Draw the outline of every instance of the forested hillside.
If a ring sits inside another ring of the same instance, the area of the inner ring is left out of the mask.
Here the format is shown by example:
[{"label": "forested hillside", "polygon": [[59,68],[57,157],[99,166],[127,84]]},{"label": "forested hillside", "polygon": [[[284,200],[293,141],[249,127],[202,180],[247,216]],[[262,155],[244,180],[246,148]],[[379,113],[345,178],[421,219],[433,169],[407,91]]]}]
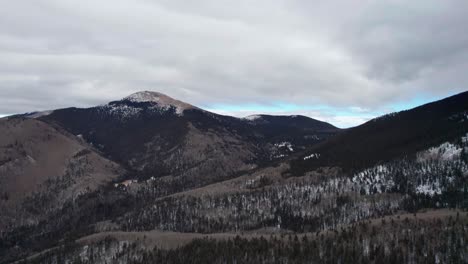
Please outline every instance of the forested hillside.
[{"label": "forested hillside", "polygon": [[[293,116],[287,117],[255,116],[242,119],[216,115],[159,94],[145,93],[132,97],[142,100],[148,97],[156,101],[138,101],[125,99],[94,108],[58,110],[40,118],[23,115],[3,120],[4,131],[0,169],[1,191],[0,208],[5,208],[6,227],[0,230],[0,263],[19,261],[26,263],[247,263],[467,263],[468,204],[468,92],[406,111],[375,119],[357,127],[341,131],[328,124],[303,117]],[[44,171],[44,145],[60,140],[66,142],[64,150],[52,160],[59,168]],[[17,172],[16,179],[42,179],[40,184],[24,193],[20,199],[10,199],[13,187],[19,188],[11,176],[12,170]],[[19,170],[21,164],[27,164],[28,171]],[[21,132],[25,126],[30,132]]]}]

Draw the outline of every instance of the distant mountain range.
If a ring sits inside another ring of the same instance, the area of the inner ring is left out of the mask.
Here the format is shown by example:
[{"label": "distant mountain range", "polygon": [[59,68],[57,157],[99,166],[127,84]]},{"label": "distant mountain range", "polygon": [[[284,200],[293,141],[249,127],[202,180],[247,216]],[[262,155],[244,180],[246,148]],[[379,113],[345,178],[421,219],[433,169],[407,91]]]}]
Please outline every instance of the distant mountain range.
[{"label": "distant mountain range", "polygon": [[[463,93],[409,110],[385,115],[353,128],[341,130],[328,123],[303,116],[283,116],[257,115],[241,118],[215,114],[157,92],[143,91],[107,104],[89,108],[70,108],[16,115],[0,119],[0,263],[8,263],[23,259],[35,263],[181,263],[189,261],[182,256],[191,256],[203,263],[204,256],[196,255],[211,247],[217,247],[239,263],[277,262],[293,253],[313,262],[374,263],[378,255],[384,261],[392,262],[392,256],[412,257],[413,263],[431,263],[432,258],[451,263],[450,257],[462,262],[468,259],[462,248],[468,242],[466,229],[460,232],[458,224],[468,223],[468,175],[468,92]],[[416,247],[405,248],[395,240],[409,230],[423,238],[432,239],[431,233],[417,233],[423,228],[436,230],[430,221],[404,221],[399,216],[410,213],[423,213],[425,218],[440,221],[439,230],[459,231],[454,243],[427,242],[423,257],[416,256]],[[285,236],[295,233],[303,236],[296,247],[272,252],[266,248],[284,247]],[[233,254],[242,244],[258,249],[256,253]],[[323,254],[332,251],[325,243],[341,245],[342,254]],[[221,255],[213,255],[212,263],[225,263]],[[314,246],[309,240],[324,242]],[[382,231],[370,231],[372,226]],[[396,224],[385,225],[390,220]],[[358,242],[349,243],[351,238]]]}]

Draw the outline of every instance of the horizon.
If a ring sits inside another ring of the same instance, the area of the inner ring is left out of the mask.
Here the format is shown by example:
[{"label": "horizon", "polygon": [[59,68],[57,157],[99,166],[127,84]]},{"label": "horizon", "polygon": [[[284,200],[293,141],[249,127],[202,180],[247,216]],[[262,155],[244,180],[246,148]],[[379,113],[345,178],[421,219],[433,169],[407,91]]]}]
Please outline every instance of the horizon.
[{"label": "horizon", "polygon": [[301,0],[287,2],[279,0],[251,2],[242,1],[233,6],[229,1],[214,1],[206,0],[195,3],[176,1],[119,0],[115,1],[81,1],[79,5],[70,1],[40,0],[32,3],[8,2],[0,12],[0,112],[0,116],[68,107],[89,107],[105,103],[140,90],[155,90],[216,113],[240,117],[255,114],[288,115],[304,115],[344,128],[358,125],[383,114],[411,108],[465,91],[468,84],[467,70],[468,42],[464,27],[468,22],[468,18],[464,12],[468,7],[468,3],[454,1],[368,1],[352,2],[341,0],[329,2],[313,2]]},{"label": "horizon", "polygon": [[[409,105],[402,104],[400,105],[402,108],[395,109],[395,111],[387,112],[365,118],[362,122],[357,124],[344,127],[337,125],[333,121],[329,121],[325,119],[321,119],[307,114],[299,111],[293,112],[287,113],[289,112],[274,111],[256,112],[253,110],[248,110],[240,109],[239,111],[235,111],[231,112],[227,110],[217,108],[201,107],[196,105],[192,105],[202,109],[216,114],[230,116],[238,118],[246,118],[250,116],[262,115],[283,116],[303,116],[326,122],[336,127],[343,129],[349,128],[361,125],[372,119],[392,113],[408,110],[427,104],[438,101],[463,93],[468,91],[462,91],[462,92],[431,100],[412,105],[408,104]],[[125,97],[138,93],[143,92],[153,92],[168,96],[174,99],[179,100],[181,99],[177,98],[173,98],[170,94],[165,94],[155,91],[146,90],[144,91],[139,91],[128,95],[124,97],[118,98],[99,104],[100,105],[106,104],[110,102],[125,99]],[[27,112],[6,114],[0,114],[0,118],[6,117],[18,114],[32,113],[59,109],[61,108],[55,109],[47,109]],[[191,104],[192,102],[180,100],[185,103]],[[82,107],[83,108],[98,106],[97,104],[92,106]],[[407,108],[403,108],[402,106],[408,106]],[[67,106],[70,107],[78,107],[76,106]]]}]

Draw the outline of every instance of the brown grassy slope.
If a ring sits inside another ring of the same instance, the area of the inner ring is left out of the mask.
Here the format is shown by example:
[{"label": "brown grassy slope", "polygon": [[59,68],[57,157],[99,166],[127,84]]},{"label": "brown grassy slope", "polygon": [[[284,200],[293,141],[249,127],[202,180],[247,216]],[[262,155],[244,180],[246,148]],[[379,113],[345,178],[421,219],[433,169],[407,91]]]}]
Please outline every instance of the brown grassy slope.
[{"label": "brown grassy slope", "polygon": [[60,131],[41,121],[35,119],[13,118],[0,119],[0,208],[3,212],[0,218],[0,229],[10,221],[17,225],[22,224],[16,211],[23,205],[26,199],[34,194],[34,200],[38,197],[46,197],[45,202],[49,203],[46,207],[50,209],[62,205],[65,201],[88,191],[95,190],[99,186],[117,178],[123,171],[118,165],[102,157],[78,137]]}]

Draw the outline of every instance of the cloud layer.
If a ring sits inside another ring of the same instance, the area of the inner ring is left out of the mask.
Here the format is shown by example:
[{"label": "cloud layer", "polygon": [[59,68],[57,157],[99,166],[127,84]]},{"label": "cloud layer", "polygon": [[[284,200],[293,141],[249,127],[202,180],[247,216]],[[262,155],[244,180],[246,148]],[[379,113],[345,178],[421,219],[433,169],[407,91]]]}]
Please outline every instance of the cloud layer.
[{"label": "cloud layer", "polygon": [[[342,126],[354,125],[397,104],[419,96],[440,97],[466,90],[468,82],[468,37],[466,33],[468,2],[451,0],[399,1],[333,1],[279,0],[239,1],[121,0],[105,1],[38,0],[34,1],[9,1],[0,8],[0,114],[14,113],[70,106],[90,106],[117,99],[139,90],[156,90],[185,101],[220,112],[241,115],[251,110],[231,111],[216,106],[291,104],[298,106],[294,112],[323,118]],[[309,110],[318,104],[330,107],[327,111]],[[349,114],[337,114],[337,109],[349,109]]]}]

